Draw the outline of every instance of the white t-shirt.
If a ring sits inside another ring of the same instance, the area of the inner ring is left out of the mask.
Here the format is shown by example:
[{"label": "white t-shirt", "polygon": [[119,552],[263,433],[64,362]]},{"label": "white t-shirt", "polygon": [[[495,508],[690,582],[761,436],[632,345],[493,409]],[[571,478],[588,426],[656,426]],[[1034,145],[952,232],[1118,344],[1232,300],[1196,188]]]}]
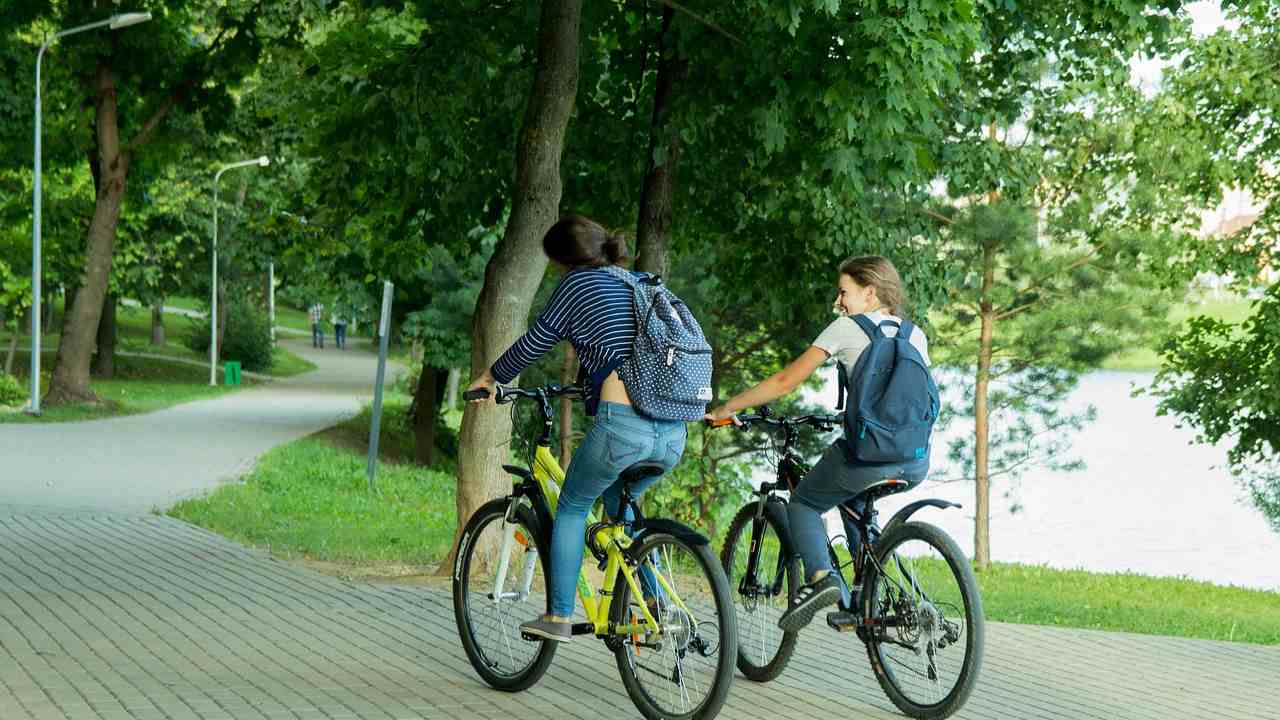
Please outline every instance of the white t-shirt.
[{"label": "white t-shirt", "polygon": [[[840,316],[830,323],[812,344],[825,351],[831,356],[844,363],[850,372],[861,354],[870,344],[870,339],[858,324],[849,316]],[[924,333],[919,327],[915,327],[908,341],[918,350],[927,367],[931,363],[928,352],[928,341]],[[888,320],[901,323],[903,319],[877,310],[870,313],[862,313],[875,324]],[[887,336],[892,337],[898,333],[898,327],[886,326],[881,329]]]}]

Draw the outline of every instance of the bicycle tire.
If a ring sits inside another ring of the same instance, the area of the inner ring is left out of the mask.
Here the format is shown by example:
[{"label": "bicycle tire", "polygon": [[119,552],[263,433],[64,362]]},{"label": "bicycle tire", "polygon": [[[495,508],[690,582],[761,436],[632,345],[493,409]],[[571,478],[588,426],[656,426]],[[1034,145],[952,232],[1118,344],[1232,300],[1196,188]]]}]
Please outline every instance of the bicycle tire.
[{"label": "bicycle tire", "polygon": [[[641,714],[649,720],[709,720],[717,715],[727,696],[732,682],[737,650],[736,645],[737,635],[731,594],[722,569],[708,544],[697,544],[669,534],[657,533],[645,537],[632,556],[644,558],[661,545],[668,544],[686,549],[696,560],[701,573],[708,581],[716,608],[715,619],[719,635],[716,650],[717,663],[710,690],[703,701],[686,713],[665,713],[649,695],[637,677],[637,671],[631,656],[635,646],[625,641],[616,645],[615,658],[624,687]],[[621,578],[616,588],[610,615],[611,624],[622,623],[631,601],[631,587]]]},{"label": "bicycle tire", "polygon": [[[470,571],[481,533],[490,523],[504,520],[512,499],[503,498],[487,502],[475,512],[467,523],[459,546],[453,574],[453,598],[455,621],[466,654],[473,667],[483,680],[493,688],[509,692],[521,691],[535,684],[549,668],[559,642],[544,639],[530,661],[517,671],[509,673],[499,673],[494,670],[494,662],[487,659],[476,638],[476,627],[470,611]],[[547,550],[548,539],[544,537],[533,510],[521,504],[515,510],[516,523],[527,532],[527,542],[533,545],[544,578],[549,577],[549,554]],[[534,644],[521,638],[517,629],[509,642],[520,643],[520,647]],[[545,592],[545,612],[550,612],[550,594]],[[532,618],[520,617],[514,620],[520,622]]]},{"label": "bicycle tire", "polygon": [[[776,626],[777,618],[761,610],[758,598],[746,597],[741,593],[740,578],[735,575],[735,563],[744,535],[746,542],[750,543],[752,526],[759,503],[749,503],[740,509],[730,524],[720,558],[733,599],[739,636],[738,641],[737,667],[747,679],[757,682],[771,681],[780,675],[786,667],[793,653],[799,635],[798,631],[784,632]],[[786,564],[786,580],[784,592],[780,597],[779,615],[786,609],[788,601],[799,584],[802,572],[798,557],[794,555],[787,526],[780,516],[785,507],[781,502],[773,501],[766,504],[764,513],[765,529],[778,537],[780,557],[790,559]],[[769,657],[761,657],[769,652],[773,642],[764,641],[769,632],[775,632],[781,636],[777,647]],[[761,642],[756,643],[754,636],[748,628],[760,627]],[[762,554],[764,542],[756,550],[757,555]],[[751,624],[758,610],[759,622]],[[758,645],[761,651],[760,656],[755,652]],[[752,606],[756,610],[745,610]],[[757,570],[761,569],[757,560]]]},{"label": "bicycle tire", "polygon": [[932,546],[944,559],[958,585],[963,601],[965,652],[956,684],[939,702],[924,704],[913,701],[901,687],[891,663],[886,661],[884,650],[891,643],[879,640],[880,634],[866,632],[865,642],[872,669],[883,691],[900,711],[913,718],[939,720],[950,716],[962,707],[975,687],[980,672],[984,647],[984,623],[980,593],[975,576],[968,560],[951,537],[935,526],[912,520],[891,529],[878,540],[874,550],[879,566],[869,562],[863,587],[861,612],[864,618],[872,617],[875,600],[880,594],[879,583],[884,579],[879,570],[896,549],[906,541],[917,540]]}]

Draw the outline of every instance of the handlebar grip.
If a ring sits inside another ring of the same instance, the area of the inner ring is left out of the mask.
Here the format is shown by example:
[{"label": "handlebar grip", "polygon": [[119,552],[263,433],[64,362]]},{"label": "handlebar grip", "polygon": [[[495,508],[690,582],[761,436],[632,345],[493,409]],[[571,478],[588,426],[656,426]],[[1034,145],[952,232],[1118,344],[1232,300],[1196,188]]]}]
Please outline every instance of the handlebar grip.
[{"label": "handlebar grip", "polygon": [[487,388],[476,388],[478,389],[465,391],[462,396],[465,401],[481,400],[489,397],[490,393]]},{"label": "handlebar grip", "polygon": [[709,420],[705,421],[706,426],[711,428],[728,426],[734,424],[733,417],[720,420]]}]

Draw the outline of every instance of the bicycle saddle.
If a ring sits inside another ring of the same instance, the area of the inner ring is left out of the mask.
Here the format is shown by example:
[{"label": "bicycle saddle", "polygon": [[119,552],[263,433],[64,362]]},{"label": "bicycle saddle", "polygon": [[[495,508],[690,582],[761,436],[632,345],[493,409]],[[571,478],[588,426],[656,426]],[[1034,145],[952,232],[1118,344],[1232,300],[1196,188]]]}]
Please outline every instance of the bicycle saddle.
[{"label": "bicycle saddle", "polygon": [[646,478],[663,474],[666,470],[661,464],[650,461],[642,461],[633,464],[624,469],[619,476],[623,483],[625,488],[629,489],[632,484]]}]

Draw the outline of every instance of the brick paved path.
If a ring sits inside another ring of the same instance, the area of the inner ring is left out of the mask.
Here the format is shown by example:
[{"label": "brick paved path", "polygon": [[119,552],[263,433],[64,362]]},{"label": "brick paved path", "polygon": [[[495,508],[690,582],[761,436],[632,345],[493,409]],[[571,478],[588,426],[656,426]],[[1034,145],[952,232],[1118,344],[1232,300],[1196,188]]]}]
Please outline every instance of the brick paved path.
[{"label": "brick paved path", "polygon": [[[527,692],[505,695],[480,684],[458,645],[448,589],[352,584],[288,565],[175,520],[153,516],[17,514],[0,509],[0,720],[88,719],[203,720],[354,718],[388,720],[419,718],[565,718],[638,717],[602,644],[582,638],[561,650],[545,679]],[[960,718],[1039,718],[1132,719],[1219,718],[1249,720],[1280,717],[1272,697],[1280,683],[1280,648],[990,623],[984,676]],[[738,677],[720,718],[900,718],[875,684],[860,644],[821,628],[803,634],[798,654],[780,680],[761,686]]]}]

